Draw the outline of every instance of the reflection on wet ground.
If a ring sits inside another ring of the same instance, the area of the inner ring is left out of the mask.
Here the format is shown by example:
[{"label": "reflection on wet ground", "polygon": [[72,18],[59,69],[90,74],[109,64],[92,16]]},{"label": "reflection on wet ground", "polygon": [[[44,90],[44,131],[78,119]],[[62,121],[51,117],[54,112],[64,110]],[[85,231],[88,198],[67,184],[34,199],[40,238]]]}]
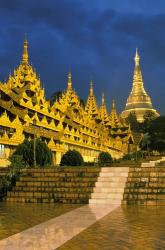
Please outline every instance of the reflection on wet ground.
[{"label": "reflection on wet ground", "polygon": [[120,207],[113,211],[103,218],[70,240],[57,249],[62,250],[66,250],[70,249],[75,250],[79,250],[83,249],[90,250],[140,250],[161,250],[165,249],[165,207],[160,207],[152,206],[154,207],[132,206],[125,207]]},{"label": "reflection on wet ground", "polygon": [[73,209],[80,207],[80,205],[66,204],[36,204],[8,203],[0,202],[0,240],[14,234],[33,226],[50,219],[56,217]]},{"label": "reflection on wet ground", "polygon": [[55,218],[49,220],[33,227],[11,236],[7,238],[0,241],[0,249],[7,250],[33,250],[31,249],[40,250],[52,250],[57,248],[93,224],[98,220],[102,218],[109,213],[117,208],[120,205],[113,205],[93,204],[85,205],[79,208],[73,210]]}]

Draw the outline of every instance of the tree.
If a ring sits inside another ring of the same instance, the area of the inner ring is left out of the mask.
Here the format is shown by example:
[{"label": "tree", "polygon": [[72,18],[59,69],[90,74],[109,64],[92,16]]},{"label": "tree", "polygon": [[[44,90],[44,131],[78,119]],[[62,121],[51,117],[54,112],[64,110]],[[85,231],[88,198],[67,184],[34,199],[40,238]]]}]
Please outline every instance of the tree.
[{"label": "tree", "polygon": [[[11,157],[11,161],[13,161],[13,160],[16,155],[18,156],[22,156],[22,159],[25,165],[30,167],[34,166],[34,140],[28,140],[26,139],[23,143],[19,145]],[[36,161],[37,165],[43,167],[51,164],[52,162],[52,155],[51,151],[48,147],[46,143],[39,139],[36,139],[36,148],[35,146],[36,154]]]},{"label": "tree", "polygon": [[154,112],[150,111],[146,111],[143,117],[144,119],[143,123],[141,125],[141,129],[143,133],[144,133],[148,132],[148,130],[150,126],[152,121],[157,118],[157,117]]},{"label": "tree", "polygon": [[98,157],[98,161],[99,165],[108,165],[112,163],[113,161],[112,157],[111,156],[108,152],[101,152]]},{"label": "tree", "polygon": [[145,133],[142,138],[140,142],[140,145],[141,149],[146,150],[147,150],[148,155],[149,153],[149,146],[151,142],[151,135],[150,137],[149,133]]},{"label": "tree", "polygon": [[137,118],[135,112],[130,112],[130,113],[126,119],[127,123],[129,123],[132,131],[137,132],[139,132],[140,128],[140,124],[138,123]]},{"label": "tree", "polygon": [[165,116],[161,116],[151,121],[150,127],[148,129],[148,134],[149,132],[151,142],[150,147],[151,150],[156,150],[160,152],[165,152]]},{"label": "tree", "polygon": [[84,162],[83,159],[82,155],[77,151],[75,150],[69,150],[62,156],[60,165],[63,166],[79,166],[83,165]]}]

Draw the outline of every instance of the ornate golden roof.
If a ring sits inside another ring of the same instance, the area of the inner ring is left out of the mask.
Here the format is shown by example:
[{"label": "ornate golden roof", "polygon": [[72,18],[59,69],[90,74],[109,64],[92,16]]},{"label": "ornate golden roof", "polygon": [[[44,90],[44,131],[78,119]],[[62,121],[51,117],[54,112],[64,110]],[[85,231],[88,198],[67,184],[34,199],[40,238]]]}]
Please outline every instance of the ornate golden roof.
[{"label": "ornate golden roof", "polygon": [[[102,103],[100,109],[98,109],[96,99],[94,95],[92,80],[90,83],[90,89],[87,101],[85,107],[81,104],[80,99],[77,95],[72,86],[72,76],[70,71],[68,75],[68,82],[66,90],[63,92],[61,97],[50,106],[50,102],[46,100],[44,88],[42,88],[40,80],[32,66],[29,64],[28,45],[27,39],[25,39],[24,44],[22,59],[20,64],[9,77],[8,81],[4,84],[0,84],[0,115],[1,127],[0,143],[11,145],[17,145],[23,141],[25,137],[28,138],[37,135],[47,142],[52,151],[65,152],[68,147],[79,147],[84,150],[89,149],[96,152],[112,150],[123,153],[127,149],[127,140],[125,139],[129,137],[129,132],[125,128],[117,114],[114,103],[113,105],[111,115],[108,115],[103,94],[102,99]],[[117,139],[113,139],[115,135]]]},{"label": "ornate golden roof", "polygon": [[102,95],[102,100],[101,105],[99,110],[99,114],[102,121],[104,125],[109,126],[110,125],[109,122],[109,117],[106,106],[105,101],[104,92]]}]

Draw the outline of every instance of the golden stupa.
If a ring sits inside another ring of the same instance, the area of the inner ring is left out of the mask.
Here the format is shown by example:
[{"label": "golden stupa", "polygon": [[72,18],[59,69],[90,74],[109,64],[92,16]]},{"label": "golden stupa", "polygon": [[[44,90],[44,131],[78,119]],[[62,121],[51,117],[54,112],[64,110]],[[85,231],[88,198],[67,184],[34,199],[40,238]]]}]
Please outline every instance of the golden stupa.
[{"label": "golden stupa", "polygon": [[139,57],[137,49],[136,48],[136,52],[134,60],[135,60],[135,67],[134,72],[132,89],[130,94],[127,100],[126,106],[124,111],[122,112],[121,116],[124,118],[128,117],[131,112],[135,112],[137,119],[137,121],[142,122],[143,122],[145,113],[148,112],[150,112],[154,114],[155,116],[159,116],[158,112],[153,108],[152,104],[151,99],[144,89],[144,87],[141,70],[140,67],[140,57]]}]

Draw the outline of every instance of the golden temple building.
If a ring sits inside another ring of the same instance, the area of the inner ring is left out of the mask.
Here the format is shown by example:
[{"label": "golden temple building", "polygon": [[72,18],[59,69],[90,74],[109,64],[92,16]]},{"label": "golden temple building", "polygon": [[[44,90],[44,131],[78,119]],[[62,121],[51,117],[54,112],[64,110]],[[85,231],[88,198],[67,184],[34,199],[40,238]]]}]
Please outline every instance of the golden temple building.
[{"label": "golden temple building", "polygon": [[143,80],[141,71],[140,66],[140,57],[139,57],[137,49],[136,48],[136,52],[134,60],[135,60],[135,67],[134,72],[132,89],[130,94],[127,100],[126,106],[124,111],[122,112],[121,116],[124,118],[128,117],[130,113],[135,112],[137,119],[138,122],[143,122],[145,113],[148,112],[150,112],[154,114],[152,115],[159,116],[158,112],[153,108],[152,104],[151,99],[147,93],[146,92],[144,88]]},{"label": "golden temple building", "polygon": [[0,84],[0,162],[2,166],[9,164],[8,158],[14,151],[19,144],[23,142],[25,138],[30,139],[36,137],[40,138],[47,143],[53,154],[53,160],[54,164],[59,164],[63,154],[70,149],[75,149],[81,153],[85,162],[93,162],[97,160],[98,155],[101,151],[108,152],[115,158],[121,157],[128,152],[131,143],[133,148],[133,137],[128,124],[118,115],[113,100],[112,110],[110,114],[107,111],[104,95],[102,97],[102,102],[100,107],[98,107],[94,93],[92,80],[91,80],[89,93],[85,107],[80,101],[80,99],[72,87],[72,77],[69,71],[67,89],[63,91],[62,96],[51,105],[49,100],[46,100],[44,90],[41,86],[40,80],[32,66],[29,64],[28,55],[28,43],[25,38],[22,60],[20,64],[9,77],[7,81]]}]

